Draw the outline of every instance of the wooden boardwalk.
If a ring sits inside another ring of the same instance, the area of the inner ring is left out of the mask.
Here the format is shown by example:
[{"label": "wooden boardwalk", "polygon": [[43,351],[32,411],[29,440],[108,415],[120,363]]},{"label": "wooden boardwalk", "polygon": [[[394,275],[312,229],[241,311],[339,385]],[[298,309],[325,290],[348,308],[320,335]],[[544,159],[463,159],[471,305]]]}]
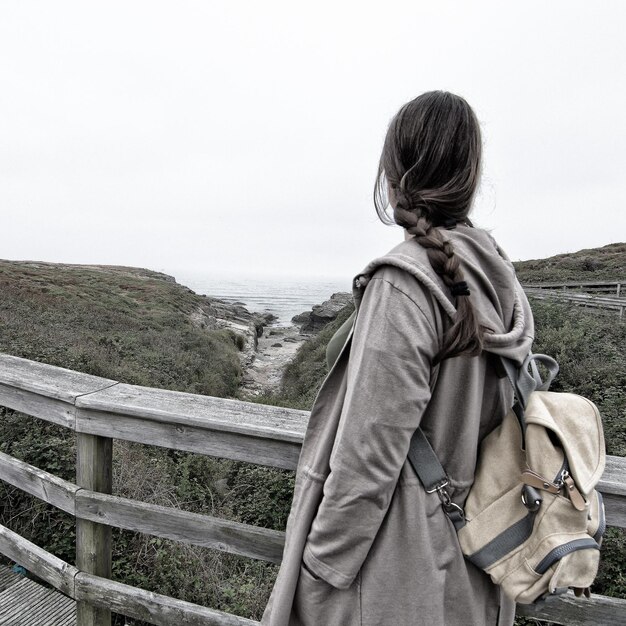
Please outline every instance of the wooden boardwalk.
[{"label": "wooden boardwalk", "polygon": [[0,626],[76,626],[76,602],[70,598],[51,588],[45,587],[19,574],[13,572],[10,568],[0,565]]}]

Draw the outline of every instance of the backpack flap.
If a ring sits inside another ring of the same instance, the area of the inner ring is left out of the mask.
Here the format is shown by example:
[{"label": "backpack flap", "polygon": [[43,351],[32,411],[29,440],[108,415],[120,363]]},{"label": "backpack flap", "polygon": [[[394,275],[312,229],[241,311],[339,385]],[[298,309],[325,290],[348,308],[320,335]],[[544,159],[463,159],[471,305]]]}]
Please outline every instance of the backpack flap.
[{"label": "backpack flap", "polygon": [[[530,470],[553,482],[564,469],[572,476],[575,487],[571,487],[571,500],[575,503],[575,492],[580,492],[586,499],[603,474],[605,463],[605,452],[602,423],[598,410],[592,402],[576,394],[536,391],[530,395],[525,411],[526,431],[526,448],[527,462]],[[557,467],[560,461],[559,456],[554,454],[555,445],[563,450],[566,462],[565,467]]]}]

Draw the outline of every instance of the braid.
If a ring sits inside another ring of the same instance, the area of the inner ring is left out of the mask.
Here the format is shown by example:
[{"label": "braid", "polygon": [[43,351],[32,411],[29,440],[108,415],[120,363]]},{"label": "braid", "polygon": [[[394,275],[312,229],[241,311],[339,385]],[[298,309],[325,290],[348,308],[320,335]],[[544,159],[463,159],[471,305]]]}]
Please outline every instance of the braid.
[{"label": "braid", "polygon": [[[444,239],[439,228],[434,226],[426,211],[417,211],[406,208],[409,203],[405,191],[399,191],[394,214],[395,221],[409,232],[426,251],[432,268],[442,279],[446,286],[450,287],[464,280],[459,260],[450,241]],[[483,330],[476,319],[474,307],[468,297],[457,297],[456,312],[452,325],[444,334],[442,350],[435,356],[434,362],[437,363],[444,359],[459,355],[475,356],[481,353]]]},{"label": "braid", "polygon": [[[456,311],[451,325],[444,335],[441,349],[434,359],[435,363],[456,355],[479,355],[482,349],[483,333],[489,330],[479,325],[453,244],[445,240],[440,227],[448,227],[463,222],[471,226],[468,217],[481,173],[482,142],[479,122],[471,108],[463,98],[445,91],[432,91],[422,94],[404,105],[392,120],[387,131],[379,164],[374,191],[374,203],[380,219],[385,223],[395,223],[405,228],[427,252],[429,263],[456,300]],[[390,204],[394,208],[393,220],[386,211]]]}]

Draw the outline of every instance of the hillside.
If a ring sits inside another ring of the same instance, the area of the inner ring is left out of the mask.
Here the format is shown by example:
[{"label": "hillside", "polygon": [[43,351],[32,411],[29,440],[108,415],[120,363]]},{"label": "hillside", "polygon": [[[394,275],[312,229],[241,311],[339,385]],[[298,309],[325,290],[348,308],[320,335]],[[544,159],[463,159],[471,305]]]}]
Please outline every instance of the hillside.
[{"label": "hillside", "polygon": [[514,263],[519,278],[522,283],[560,282],[572,282],[609,281],[626,280],[626,243],[614,243],[599,248],[585,249],[572,253],[561,254],[543,259],[520,261]]},{"label": "hillside", "polygon": [[[222,303],[196,294],[169,276],[145,269],[109,266],[70,265],[35,262],[0,261],[0,352],[44,362],[129,383],[221,396],[236,394],[241,373],[240,349],[244,348],[245,338],[226,328],[223,318],[227,314]],[[252,316],[231,325],[256,338]]]}]

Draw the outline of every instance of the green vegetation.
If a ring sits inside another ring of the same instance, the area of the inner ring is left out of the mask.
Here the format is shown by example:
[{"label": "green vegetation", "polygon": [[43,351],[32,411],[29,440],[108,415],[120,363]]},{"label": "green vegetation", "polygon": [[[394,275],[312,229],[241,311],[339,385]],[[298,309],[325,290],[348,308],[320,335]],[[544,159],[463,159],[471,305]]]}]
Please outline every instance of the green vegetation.
[{"label": "green vegetation", "polygon": [[[560,372],[552,386],[552,390],[570,392],[585,396],[597,405],[602,416],[607,450],[607,454],[626,457],[626,322],[620,322],[616,313],[592,311],[560,303],[531,299],[536,327],[535,352],[548,354],[556,358],[560,366]],[[593,592],[626,599],[626,533],[623,529],[608,528],[603,541],[601,566]]]},{"label": "green vegetation", "polygon": [[128,383],[219,396],[230,396],[236,393],[241,373],[238,351],[242,338],[227,330],[207,330],[194,323],[194,315],[209,307],[208,301],[163,275],[145,270],[0,261],[0,352],[64,367]]},{"label": "green vegetation", "polygon": [[582,395],[592,400],[598,407],[602,415],[608,454],[626,457],[626,322],[620,322],[615,312],[600,312],[544,300],[531,299],[536,327],[536,339],[533,351],[549,354],[559,362],[560,372],[552,386],[554,391],[565,391]]},{"label": "green vegetation", "polygon": [[522,261],[514,263],[519,278],[522,283],[531,283],[611,281],[623,280],[626,275],[626,243],[613,243],[600,248],[582,250],[577,252],[558,255],[543,259]]}]

